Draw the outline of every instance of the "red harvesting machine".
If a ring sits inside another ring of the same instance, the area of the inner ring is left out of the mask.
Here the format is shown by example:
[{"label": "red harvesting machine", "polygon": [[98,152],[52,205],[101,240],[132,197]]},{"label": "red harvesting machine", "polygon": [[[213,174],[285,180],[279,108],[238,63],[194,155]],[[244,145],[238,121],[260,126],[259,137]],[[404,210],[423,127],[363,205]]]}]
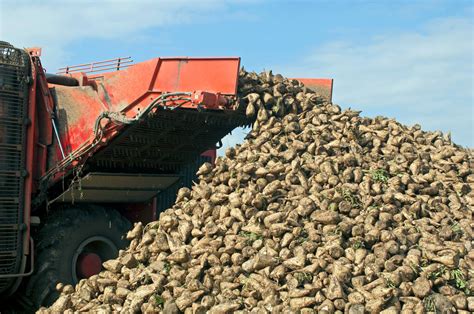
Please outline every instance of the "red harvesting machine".
[{"label": "red harvesting machine", "polygon": [[[236,109],[240,58],[157,58],[132,65],[129,57],[64,68],[56,75],[45,73],[40,61],[40,48],[19,49],[0,41],[0,297],[6,298],[18,290],[16,295],[32,308],[51,303],[58,295],[54,288],[58,282],[73,284],[100,271],[103,261],[115,257],[127,243],[123,236],[134,221],[148,222],[156,219],[157,212],[172,205],[179,187],[191,185],[196,169],[205,161],[214,161],[217,143],[234,128],[250,123],[243,113]],[[300,79],[309,87],[331,98],[332,80]]]}]

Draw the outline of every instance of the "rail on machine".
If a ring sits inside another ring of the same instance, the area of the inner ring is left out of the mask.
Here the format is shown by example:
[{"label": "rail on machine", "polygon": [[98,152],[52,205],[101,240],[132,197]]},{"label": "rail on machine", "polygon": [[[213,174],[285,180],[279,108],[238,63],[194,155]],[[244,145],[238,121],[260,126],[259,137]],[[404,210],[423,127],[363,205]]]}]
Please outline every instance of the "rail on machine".
[{"label": "rail on machine", "polygon": [[100,61],[69,66],[64,67],[60,68],[57,74],[62,74],[81,73],[79,72],[86,73],[93,73],[111,71],[115,70],[118,71],[122,69],[126,68],[132,65],[133,61],[130,56],[126,57],[122,57]]}]

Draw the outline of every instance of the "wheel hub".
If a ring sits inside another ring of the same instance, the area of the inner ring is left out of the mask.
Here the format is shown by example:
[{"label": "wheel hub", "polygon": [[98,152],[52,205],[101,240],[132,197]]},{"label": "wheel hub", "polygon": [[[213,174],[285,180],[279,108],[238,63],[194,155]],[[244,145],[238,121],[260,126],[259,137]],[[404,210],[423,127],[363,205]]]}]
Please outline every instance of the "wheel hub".
[{"label": "wheel hub", "polygon": [[80,279],[87,278],[100,272],[102,268],[102,263],[117,256],[118,250],[112,241],[105,237],[101,236],[93,236],[85,240],[80,244],[75,253],[72,260],[72,269],[73,283],[77,284]]},{"label": "wheel hub", "polygon": [[102,266],[102,261],[99,255],[92,253],[83,253],[79,255],[77,262],[76,271],[79,277],[84,278],[88,278],[95,274],[100,273]]}]

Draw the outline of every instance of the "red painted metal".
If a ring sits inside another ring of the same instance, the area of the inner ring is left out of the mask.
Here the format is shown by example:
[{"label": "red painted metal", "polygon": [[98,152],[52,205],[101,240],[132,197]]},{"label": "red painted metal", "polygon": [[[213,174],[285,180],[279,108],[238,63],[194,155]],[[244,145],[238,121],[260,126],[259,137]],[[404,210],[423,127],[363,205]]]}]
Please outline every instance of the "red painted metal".
[{"label": "red painted metal", "polygon": [[50,118],[50,114],[54,107],[53,99],[50,94],[42,66],[39,57],[41,54],[41,48],[31,48],[29,51],[31,58],[31,68],[33,80],[29,90],[28,120],[26,143],[26,169],[24,205],[25,210],[24,215],[24,221],[27,227],[27,235],[24,240],[24,244],[23,248],[24,254],[28,254],[29,250],[30,223],[31,211],[31,196],[38,188],[37,184],[40,177],[46,172],[47,156],[47,146],[52,143],[52,127]]},{"label": "red painted metal", "polygon": [[78,275],[82,278],[88,278],[100,272],[102,268],[102,261],[99,255],[92,253],[83,253],[79,255],[77,262],[76,267]]},{"label": "red painted metal", "polygon": [[[49,84],[56,95],[56,110],[66,113],[67,128],[60,130],[60,137],[66,155],[72,156],[74,161],[69,166],[76,166],[80,158],[89,156],[109,142],[119,134],[122,126],[111,122],[102,124],[103,130],[103,135],[100,141],[96,142],[95,127],[97,118],[104,112],[119,112],[131,120],[147,108],[154,100],[169,93],[186,93],[183,97],[164,103],[163,106],[193,109],[232,110],[234,102],[230,99],[236,95],[240,58],[236,57],[229,58],[157,58],[131,66],[124,70],[92,75],[81,73],[69,74],[78,80],[82,86],[70,87]],[[61,165],[62,158],[56,141],[56,154],[52,163],[54,169],[67,170]],[[57,180],[61,179],[61,171],[53,179]]]},{"label": "red painted metal", "polygon": [[[240,58],[158,58],[133,65],[125,70],[89,76],[89,80],[94,78],[97,84],[102,84],[108,96],[103,95],[103,102],[109,104],[113,109],[126,111],[131,116],[137,114],[138,108],[143,109],[153,99],[166,92],[203,91],[224,95],[233,96],[237,93],[237,83]],[[181,106],[185,108],[197,109],[197,103],[191,103]]]},{"label": "red painted metal", "polygon": [[317,93],[324,97],[330,101],[332,101],[333,83],[333,79],[319,78],[294,78],[297,80],[301,82],[307,87]]},{"label": "red painted metal", "polygon": [[191,96],[191,98],[195,103],[200,104],[206,104],[208,109],[215,109],[224,108],[231,104],[230,103],[228,99],[224,96],[219,93],[213,93],[202,91],[195,91]]},{"label": "red painted metal", "polygon": [[[27,175],[25,179],[24,211],[24,223],[26,224],[27,228],[26,236],[23,241],[23,254],[28,254],[29,248],[29,241],[31,230],[30,231],[31,203],[31,196],[35,188],[34,185],[34,176],[35,154],[37,154],[35,147],[37,134],[36,129],[37,129],[36,108],[36,80],[34,80],[29,90],[29,98],[28,111],[29,125],[27,126],[26,147],[26,167]],[[32,62],[32,74],[34,78],[36,72],[36,68]]]},{"label": "red painted metal", "polygon": [[[100,113],[109,109],[102,102],[99,98],[98,94],[94,91],[92,87],[78,88],[74,88],[56,85],[52,85],[57,96],[56,108],[63,111],[67,118],[67,122],[68,126],[67,130],[60,130],[60,136],[66,155],[71,153],[76,150],[82,145],[92,138],[94,131],[94,125],[96,120]],[[56,161],[62,159],[59,149],[56,149]]]}]

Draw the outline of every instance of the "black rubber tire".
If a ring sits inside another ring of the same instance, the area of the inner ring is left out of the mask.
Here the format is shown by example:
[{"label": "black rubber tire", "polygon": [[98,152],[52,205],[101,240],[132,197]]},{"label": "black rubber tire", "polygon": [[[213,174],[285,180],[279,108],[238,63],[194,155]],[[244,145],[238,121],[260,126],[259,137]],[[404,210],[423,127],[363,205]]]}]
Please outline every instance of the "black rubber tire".
[{"label": "black rubber tire", "polygon": [[35,309],[52,304],[59,295],[55,288],[58,283],[73,284],[72,263],[73,257],[77,249],[83,241],[93,236],[101,236],[113,242],[118,249],[125,248],[129,242],[125,239],[125,235],[132,225],[117,211],[93,205],[79,205],[74,207],[57,209],[46,217],[44,223],[35,236],[35,270],[32,276],[28,278],[23,295]]}]

